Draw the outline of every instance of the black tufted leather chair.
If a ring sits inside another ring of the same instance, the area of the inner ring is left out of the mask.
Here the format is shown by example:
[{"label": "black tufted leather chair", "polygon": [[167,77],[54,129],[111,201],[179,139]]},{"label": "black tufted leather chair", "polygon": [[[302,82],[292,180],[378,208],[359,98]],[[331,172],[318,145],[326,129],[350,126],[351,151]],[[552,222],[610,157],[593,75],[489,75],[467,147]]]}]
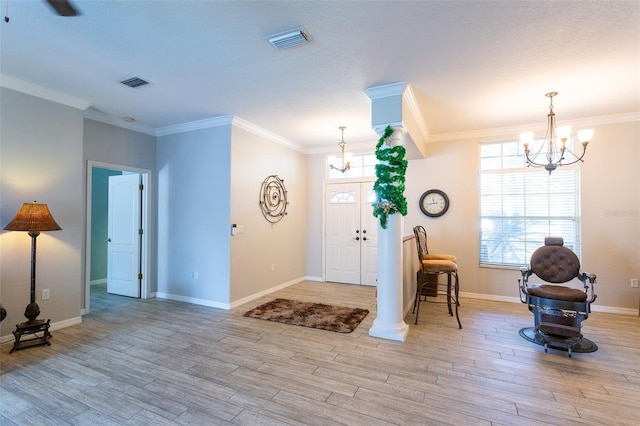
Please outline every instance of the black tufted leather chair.
[{"label": "black tufted leather chair", "polygon": [[[549,346],[554,348],[567,350],[570,357],[573,352],[592,352],[598,349],[596,344],[583,337],[580,326],[590,313],[590,306],[598,296],[593,292],[597,276],[588,272],[581,272],[579,260],[573,251],[563,246],[563,238],[547,237],[545,241],[545,246],[538,248],[531,256],[530,266],[521,268],[522,280],[518,280],[520,289],[520,298],[534,315],[534,327],[520,329],[520,335],[526,339],[544,346],[546,352]],[[576,289],[562,284],[578,279],[582,283],[583,289]],[[528,280],[533,274],[547,284],[531,285]]]}]

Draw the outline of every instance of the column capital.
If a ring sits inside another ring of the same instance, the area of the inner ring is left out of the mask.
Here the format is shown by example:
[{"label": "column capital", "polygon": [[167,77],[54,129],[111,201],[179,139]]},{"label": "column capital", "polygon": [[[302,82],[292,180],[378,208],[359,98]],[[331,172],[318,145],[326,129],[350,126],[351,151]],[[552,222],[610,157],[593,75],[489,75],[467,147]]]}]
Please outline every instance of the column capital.
[{"label": "column capital", "polygon": [[[379,136],[379,138],[383,136],[388,125],[393,129],[393,133],[389,138],[388,144],[388,148],[399,145],[406,146],[407,129],[400,123],[393,123],[386,125],[382,126],[378,126],[373,128]],[[381,149],[385,149],[384,145]]]},{"label": "column capital", "polygon": [[380,137],[384,134],[386,127],[389,126],[394,130],[394,135],[397,131],[398,132],[406,133],[406,129],[402,122],[397,122],[393,123],[383,124],[374,125],[372,128],[378,135]]},{"label": "column capital", "polygon": [[407,86],[404,82],[397,82],[393,83],[371,87],[364,91],[371,100],[393,96],[403,95],[404,92]]}]

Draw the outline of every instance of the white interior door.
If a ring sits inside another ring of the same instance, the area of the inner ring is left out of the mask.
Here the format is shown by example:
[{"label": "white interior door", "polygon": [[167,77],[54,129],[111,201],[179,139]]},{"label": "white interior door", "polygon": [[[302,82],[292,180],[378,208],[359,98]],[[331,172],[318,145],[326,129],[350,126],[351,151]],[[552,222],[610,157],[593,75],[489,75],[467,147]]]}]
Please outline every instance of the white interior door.
[{"label": "white interior door", "polygon": [[326,234],[325,243],[325,275],[327,281],[353,284],[376,285],[377,271],[377,224],[373,218],[371,202],[373,183],[369,182],[365,183],[353,182],[355,183],[345,183],[327,184],[326,189],[325,230]]},{"label": "white interior door", "polygon": [[109,293],[140,298],[140,258],[141,200],[140,175],[135,173],[109,177],[108,227],[107,274],[107,292]]}]

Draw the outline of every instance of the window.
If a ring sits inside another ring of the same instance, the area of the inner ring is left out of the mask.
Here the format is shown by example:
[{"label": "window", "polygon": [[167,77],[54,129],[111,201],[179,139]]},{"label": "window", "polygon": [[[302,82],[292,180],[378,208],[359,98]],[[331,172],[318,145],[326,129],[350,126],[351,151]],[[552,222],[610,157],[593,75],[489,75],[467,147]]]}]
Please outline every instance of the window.
[{"label": "window", "polygon": [[[378,162],[376,158],[375,154],[352,154],[350,169],[343,173],[337,170],[331,169],[329,167],[330,162],[329,157],[333,157],[331,156],[327,157],[327,162],[328,178],[331,179],[354,178],[359,177],[366,177],[375,176],[375,166]],[[340,164],[339,159],[337,164]]]},{"label": "window", "polygon": [[353,190],[348,192],[340,191],[331,191],[330,196],[329,203],[355,204],[356,200]]},{"label": "window", "polygon": [[572,250],[580,257],[580,213],[579,168],[570,166],[561,166],[550,174],[543,168],[526,167],[522,145],[518,142],[499,142],[482,144],[480,158],[480,239],[479,256],[481,265],[493,265],[522,266],[528,264],[531,254],[539,247],[543,245],[545,236],[558,236],[564,238],[564,244]]}]

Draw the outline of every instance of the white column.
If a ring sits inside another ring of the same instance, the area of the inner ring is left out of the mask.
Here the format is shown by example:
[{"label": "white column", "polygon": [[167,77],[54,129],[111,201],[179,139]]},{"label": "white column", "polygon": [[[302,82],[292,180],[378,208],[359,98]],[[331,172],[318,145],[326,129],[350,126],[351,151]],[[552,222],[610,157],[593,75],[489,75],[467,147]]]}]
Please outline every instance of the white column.
[{"label": "white column", "polygon": [[[404,218],[399,212],[387,216],[387,228],[383,229],[378,220],[378,241],[377,312],[377,316],[369,332],[370,336],[399,341],[405,340],[409,328],[404,321],[404,312],[402,267],[403,263],[402,254],[402,246]],[[404,141],[404,129],[398,125],[394,125],[394,132],[389,139],[391,146],[402,145]],[[384,134],[384,129],[379,127],[378,131],[380,135]]]},{"label": "white column", "polygon": [[[409,328],[404,321],[403,281],[402,270],[403,263],[402,254],[403,224],[405,218],[399,213],[395,213],[388,216],[387,229],[383,229],[379,224],[378,247],[377,315],[369,332],[370,336],[399,341],[405,341]],[[380,136],[384,134],[384,130],[388,124],[395,130],[389,141],[392,145],[405,144],[406,129],[403,123],[412,121],[408,115],[404,113],[403,104],[405,104],[404,95],[407,90],[407,85],[401,82],[368,88],[365,92],[372,102],[372,126]]]},{"label": "white column", "polygon": [[399,341],[405,340],[409,328],[403,319],[402,257],[403,216],[397,213],[388,216],[387,229],[383,229],[378,223],[378,271],[377,294],[377,316],[369,332],[369,336]]}]

